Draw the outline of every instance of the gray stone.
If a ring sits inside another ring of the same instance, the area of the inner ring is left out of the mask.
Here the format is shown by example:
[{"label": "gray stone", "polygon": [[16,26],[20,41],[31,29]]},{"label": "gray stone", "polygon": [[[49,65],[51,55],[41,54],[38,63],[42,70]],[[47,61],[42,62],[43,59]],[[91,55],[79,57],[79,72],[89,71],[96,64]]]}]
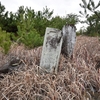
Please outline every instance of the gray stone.
[{"label": "gray stone", "polygon": [[0,66],[0,73],[6,73],[11,72],[9,71],[16,69],[14,68],[18,68],[16,67],[21,64],[21,62],[19,58],[15,57],[13,58],[12,58],[10,62],[3,64]]},{"label": "gray stone", "polygon": [[0,67],[0,73],[8,73],[9,69],[9,64],[5,63],[7,64],[5,64],[1,66]]},{"label": "gray stone", "polygon": [[53,28],[49,28],[47,27],[46,29],[44,41],[43,46],[42,54],[41,58],[40,63],[41,68],[47,71],[48,72],[53,72],[57,73],[59,60],[61,51],[62,43],[62,34],[61,30]]},{"label": "gray stone", "polygon": [[65,57],[70,58],[73,54],[73,52],[76,40],[76,27],[74,26],[68,25],[64,25],[62,29],[63,37],[62,51],[62,54],[66,55],[65,56]]}]

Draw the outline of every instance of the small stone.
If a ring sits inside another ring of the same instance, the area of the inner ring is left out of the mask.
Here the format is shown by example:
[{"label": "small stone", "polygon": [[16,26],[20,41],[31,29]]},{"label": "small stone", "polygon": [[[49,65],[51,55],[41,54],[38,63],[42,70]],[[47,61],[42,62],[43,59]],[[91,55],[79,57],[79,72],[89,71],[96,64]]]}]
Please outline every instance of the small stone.
[{"label": "small stone", "polygon": [[4,64],[4,65],[0,67],[0,73],[8,73],[9,69],[9,64]]}]

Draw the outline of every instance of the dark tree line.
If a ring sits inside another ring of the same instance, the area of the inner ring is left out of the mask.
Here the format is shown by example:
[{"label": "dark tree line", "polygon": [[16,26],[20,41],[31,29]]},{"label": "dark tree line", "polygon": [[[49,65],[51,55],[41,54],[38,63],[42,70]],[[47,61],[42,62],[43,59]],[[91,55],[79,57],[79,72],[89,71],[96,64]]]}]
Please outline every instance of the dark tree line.
[{"label": "dark tree line", "polygon": [[62,29],[63,25],[68,24],[73,24],[73,25],[77,23],[79,19],[77,14],[69,14],[64,17],[57,16],[53,17],[53,11],[46,7],[44,7],[42,11],[37,11],[37,12],[33,9],[27,7],[25,8],[24,6],[20,6],[16,12],[17,13],[14,13],[6,11],[5,6],[0,3],[0,45],[4,50],[5,54],[8,51],[12,42],[13,41],[19,43],[19,44],[22,43],[27,47],[29,48],[33,48],[37,46],[42,45],[46,27],[52,27],[60,29]]},{"label": "dark tree line", "polygon": [[[96,33],[100,35],[100,11],[96,9],[100,6],[100,1],[96,6],[95,3],[94,4],[93,0],[89,0],[88,4],[86,1],[87,0],[82,0],[82,3],[84,3],[79,5],[84,9],[84,12],[80,12],[81,14],[82,15],[86,17],[86,21],[80,21],[80,16],[76,14],[67,14],[63,17],[59,16],[53,16],[53,11],[46,7],[44,7],[42,11],[35,11],[34,9],[26,7],[26,9],[24,6],[20,6],[16,12],[17,13],[13,13],[8,11],[7,12],[5,6],[0,3],[0,48],[1,46],[6,54],[10,47],[10,46],[13,41],[19,43],[19,44],[22,43],[27,47],[29,48],[33,48],[37,46],[42,45],[46,27],[51,27],[55,28],[62,29],[63,25],[67,24],[70,25],[75,25],[80,22],[83,22],[88,24],[88,26],[86,30],[83,34],[87,35],[91,35],[96,34]],[[87,10],[89,10],[94,14],[90,15],[88,14]]]},{"label": "dark tree line", "polygon": [[[6,31],[9,32],[17,33],[18,29],[18,25],[24,20],[26,20],[26,21],[30,19],[30,20],[34,22],[34,23],[33,27],[42,35],[44,35],[45,31],[44,33],[46,27],[50,27],[49,26],[61,29],[64,24],[66,24],[67,21],[69,25],[70,24],[76,24],[77,21],[78,23],[78,15],[74,14],[69,14],[64,17],[57,16],[53,17],[53,10],[51,10],[48,8],[47,7],[43,8],[43,11],[39,11],[35,12],[34,9],[28,8],[29,7],[24,8],[24,6],[20,6],[14,15],[12,12],[5,11],[5,9],[4,5],[1,4],[1,1],[0,4],[0,27],[3,28],[1,29]],[[31,18],[29,17],[30,15],[31,17]]]}]

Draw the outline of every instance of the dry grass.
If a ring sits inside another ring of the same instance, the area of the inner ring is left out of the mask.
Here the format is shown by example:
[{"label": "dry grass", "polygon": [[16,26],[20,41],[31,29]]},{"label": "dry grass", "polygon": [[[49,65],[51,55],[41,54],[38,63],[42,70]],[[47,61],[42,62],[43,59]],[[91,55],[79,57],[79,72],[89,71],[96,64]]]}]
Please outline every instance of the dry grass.
[{"label": "dry grass", "polygon": [[46,73],[39,74],[39,64],[42,48],[43,47],[36,48],[32,50],[27,50],[22,46],[13,45],[8,55],[4,56],[2,53],[0,56],[0,63],[1,65],[8,62],[12,57],[18,57],[22,60],[23,64],[16,68],[10,73],[4,74],[0,74],[1,79],[0,80],[0,100],[100,100],[100,75],[99,68],[95,69],[95,67],[97,63],[97,61],[100,57],[100,43],[97,38],[93,37],[77,36],[77,41],[74,52],[74,56],[72,60],[68,59],[67,60],[61,55],[59,67],[59,71],[57,75],[55,74],[44,74]]}]

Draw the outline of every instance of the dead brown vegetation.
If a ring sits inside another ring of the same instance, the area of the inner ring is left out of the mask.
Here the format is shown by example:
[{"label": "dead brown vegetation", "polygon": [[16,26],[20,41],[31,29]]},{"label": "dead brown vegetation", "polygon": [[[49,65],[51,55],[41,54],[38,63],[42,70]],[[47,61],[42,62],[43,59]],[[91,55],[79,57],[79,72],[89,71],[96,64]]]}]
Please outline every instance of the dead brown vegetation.
[{"label": "dead brown vegetation", "polygon": [[0,58],[0,62],[1,68],[4,63],[8,63],[10,58],[15,57],[19,57],[22,62],[23,63],[10,72],[6,74],[0,74],[0,100],[100,100],[100,75],[99,68],[100,66],[97,66],[100,61],[100,43],[96,37],[92,37],[78,36],[73,56],[73,59],[65,59],[63,55],[61,55],[60,61],[58,74],[46,74],[44,73],[40,74],[39,71],[39,65],[42,48],[43,47],[40,47],[30,50],[25,49],[24,46],[20,45],[21,46],[16,45],[12,45],[12,47],[8,55],[4,56],[1,52]]}]

